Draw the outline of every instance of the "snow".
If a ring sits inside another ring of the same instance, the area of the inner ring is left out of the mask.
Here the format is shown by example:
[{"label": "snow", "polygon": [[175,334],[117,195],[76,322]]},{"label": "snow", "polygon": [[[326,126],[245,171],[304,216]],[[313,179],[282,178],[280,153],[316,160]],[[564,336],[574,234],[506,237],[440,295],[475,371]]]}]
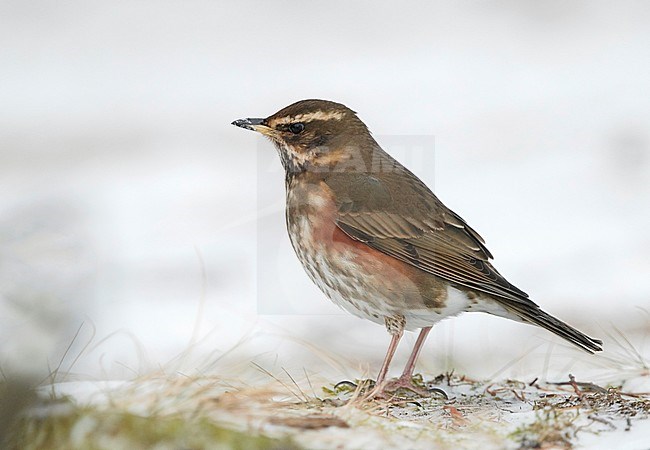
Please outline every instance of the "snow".
[{"label": "snow", "polygon": [[[238,379],[151,376],[122,384],[90,382],[60,383],[43,388],[44,392],[55,397],[72,396],[77,403],[85,406],[80,418],[71,424],[71,439],[91,439],[83,430],[94,429],[95,416],[134,414],[155,422],[170,417],[191,417],[194,422],[206,419],[231,429],[278,438],[289,438],[306,448],[428,448],[547,448],[614,448],[635,449],[647,443],[650,403],[624,391],[605,390],[597,386],[581,384],[579,393],[566,383],[525,383],[513,380],[482,382],[451,374],[442,375],[423,384],[428,388],[444,389],[449,397],[447,401],[436,395],[426,398],[401,392],[391,401],[367,401],[357,389],[329,387],[329,393],[320,391],[321,378],[317,376],[310,380],[301,374],[275,371],[266,373],[267,380],[255,379],[255,370],[238,372]],[[60,402],[49,406],[52,415],[66,414]],[[28,415],[42,418],[43,413],[32,408]],[[58,436],[66,436],[65,430],[58,430]],[[126,433],[121,439],[134,439]],[[94,440],[100,439],[102,435],[93,435]]]}]

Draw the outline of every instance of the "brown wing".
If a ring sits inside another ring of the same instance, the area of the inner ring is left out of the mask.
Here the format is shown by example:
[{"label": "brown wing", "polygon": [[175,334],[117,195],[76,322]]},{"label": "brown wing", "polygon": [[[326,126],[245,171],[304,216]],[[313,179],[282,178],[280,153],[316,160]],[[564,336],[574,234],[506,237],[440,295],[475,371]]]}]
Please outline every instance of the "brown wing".
[{"label": "brown wing", "polygon": [[378,149],[373,155],[368,173],[342,172],[328,174],[324,180],[336,194],[338,210],[337,225],[350,237],[386,254],[454,283],[490,294],[504,306],[525,321],[542,327],[562,337],[590,353],[602,350],[602,341],[590,337],[539,309],[535,303],[528,299],[528,295],[511,284],[495,270],[489,261],[492,257],[479,234],[457,215],[443,205],[427,187],[414,175],[382,151]]},{"label": "brown wing", "polygon": [[442,204],[432,192],[413,174],[383,152],[373,160],[373,169],[368,173],[349,172],[331,173],[324,181],[334,191],[338,204],[337,226],[350,237],[386,254],[454,283],[485,292],[520,305],[536,306],[525,293],[508,282],[489,262],[492,257],[480,235],[461,218]]}]

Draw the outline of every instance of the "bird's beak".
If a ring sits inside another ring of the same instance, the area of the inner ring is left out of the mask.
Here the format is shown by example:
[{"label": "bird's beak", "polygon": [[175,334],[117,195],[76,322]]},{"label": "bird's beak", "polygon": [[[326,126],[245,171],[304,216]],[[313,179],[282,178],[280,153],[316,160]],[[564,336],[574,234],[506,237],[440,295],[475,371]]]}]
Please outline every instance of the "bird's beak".
[{"label": "bird's beak", "polygon": [[247,118],[245,119],[239,119],[232,122],[232,125],[246,129],[256,131],[261,131],[260,128],[264,126],[264,119],[258,118]]}]

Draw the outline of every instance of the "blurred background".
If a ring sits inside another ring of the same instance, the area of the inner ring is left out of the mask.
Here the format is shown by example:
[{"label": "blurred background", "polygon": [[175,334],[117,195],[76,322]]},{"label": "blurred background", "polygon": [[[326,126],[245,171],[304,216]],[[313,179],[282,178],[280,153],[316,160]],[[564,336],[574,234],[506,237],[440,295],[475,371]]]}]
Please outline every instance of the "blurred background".
[{"label": "blurred background", "polygon": [[[217,1],[61,2],[4,0],[0,6],[0,366],[3,372],[41,378],[59,370],[58,380],[128,378],[161,369],[186,373],[233,373],[251,364],[341,378],[375,374],[389,340],[383,328],[341,312],[310,283],[293,254],[284,227],[284,180],[273,145],[229,124],[236,118],[266,116],[301,98],[322,98],[341,102],[356,110],[388,151],[396,154],[485,238],[500,271],[547,310],[607,343],[605,356],[587,357],[542,330],[485,315],[468,314],[436,325],[421,358],[420,369],[432,375],[451,369],[476,377],[523,376],[563,377],[578,364],[601,375],[634,359],[632,349],[648,356],[645,340],[650,328],[650,47],[650,4],[644,2],[497,1],[493,2],[368,2]],[[409,334],[400,348],[394,371],[398,373],[415,338]],[[410,147],[414,135],[431,148]]]}]

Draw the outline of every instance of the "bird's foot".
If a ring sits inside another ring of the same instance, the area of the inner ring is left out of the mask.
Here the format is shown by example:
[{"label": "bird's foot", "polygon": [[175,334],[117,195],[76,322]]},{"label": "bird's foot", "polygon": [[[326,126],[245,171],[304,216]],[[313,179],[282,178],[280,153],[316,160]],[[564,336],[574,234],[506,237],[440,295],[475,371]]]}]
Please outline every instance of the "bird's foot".
[{"label": "bird's foot", "polygon": [[411,377],[401,377],[399,378],[390,380],[385,382],[380,385],[376,386],[372,390],[367,396],[368,399],[394,399],[405,394],[409,397],[422,397],[427,398],[435,394],[442,396],[446,400],[449,398],[444,390],[437,388],[426,388],[425,386],[416,384]]}]

